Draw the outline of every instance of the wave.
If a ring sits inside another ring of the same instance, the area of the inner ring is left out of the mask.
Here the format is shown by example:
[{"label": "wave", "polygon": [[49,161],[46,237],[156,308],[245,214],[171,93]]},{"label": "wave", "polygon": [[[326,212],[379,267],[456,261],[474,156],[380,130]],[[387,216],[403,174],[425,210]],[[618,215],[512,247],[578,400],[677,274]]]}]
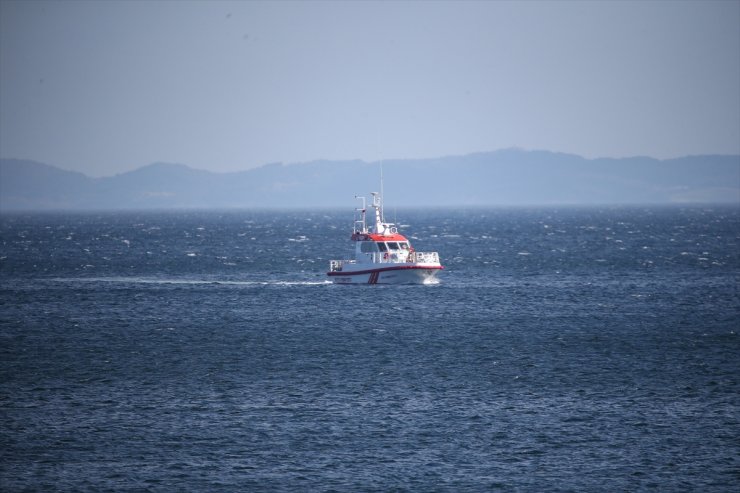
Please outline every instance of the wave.
[{"label": "wave", "polygon": [[105,283],[148,284],[171,285],[222,285],[245,286],[317,286],[334,284],[328,280],[319,281],[265,280],[243,281],[223,280],[188,279],[163,278],[121,277],[81,277],[79,278],[54,278],[50,280],[56,282],[79,283],[94,283],[98,282]]}]

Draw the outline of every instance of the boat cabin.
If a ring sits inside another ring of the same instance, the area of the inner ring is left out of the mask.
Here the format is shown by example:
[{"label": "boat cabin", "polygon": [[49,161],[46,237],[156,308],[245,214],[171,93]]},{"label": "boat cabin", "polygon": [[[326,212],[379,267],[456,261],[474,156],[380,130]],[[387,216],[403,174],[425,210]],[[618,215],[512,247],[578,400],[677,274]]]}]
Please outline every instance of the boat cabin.
[{"label": "boat cabin", "polygon": [[356,259],[361,262],[386,263],[406,262],[409,261],[409,256],[413,251],[409,241],[400,234],[395,234],[386,236],[373,234],[371,235],[364,235],[365,237],[356,241]]}]

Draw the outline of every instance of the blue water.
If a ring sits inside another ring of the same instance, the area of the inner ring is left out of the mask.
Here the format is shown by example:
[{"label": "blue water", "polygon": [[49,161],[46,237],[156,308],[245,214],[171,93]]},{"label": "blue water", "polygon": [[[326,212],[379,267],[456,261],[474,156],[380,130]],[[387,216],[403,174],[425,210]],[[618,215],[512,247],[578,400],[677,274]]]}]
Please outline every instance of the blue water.
[{"label": "blue water", "polygon": [[398,222],[419,251],[438,250],[445,266],[440,284],[428,286],[338,286],[326,283],[328,260],[350,255],[351,211],[208,212],[0,215],[0,487],[2,491],[580,491],[736,491],[740,480],[740,213],[737,207],[654,208],[398,210]]}]

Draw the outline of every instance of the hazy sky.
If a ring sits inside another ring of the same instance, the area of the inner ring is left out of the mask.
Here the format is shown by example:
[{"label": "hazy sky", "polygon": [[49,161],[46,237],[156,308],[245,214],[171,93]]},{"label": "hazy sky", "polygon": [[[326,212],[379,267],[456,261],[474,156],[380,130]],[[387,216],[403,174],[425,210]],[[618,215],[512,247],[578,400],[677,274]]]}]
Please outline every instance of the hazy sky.
[{"label": "hazy sky", "polygon": [[571,152],[589,157],[646,155],[662,158],[704,153],[740,154],[740,1],[414,2],[300,2],[0,1],[0,157],[29,158],[95,176],[115,174],[161,160],[217,171],[245,169],[271,162],[299,162],[321,159],[423,158],[515,147]]}]

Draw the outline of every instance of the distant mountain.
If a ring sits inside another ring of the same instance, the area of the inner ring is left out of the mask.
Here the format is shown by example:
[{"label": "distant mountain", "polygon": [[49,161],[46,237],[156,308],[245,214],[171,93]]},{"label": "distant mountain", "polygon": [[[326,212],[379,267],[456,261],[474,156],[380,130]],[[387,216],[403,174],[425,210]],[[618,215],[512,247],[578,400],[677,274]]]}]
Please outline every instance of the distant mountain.
[{"label": "distant mountain", "polygon": [[[593,204],[740,203],[740,156],[691,156],[667,160],[639,157],[619,159],[588,159],[575,155],[549,152],[509,149],[492,152],[418,160],[388,160],[383,162],[385,199],[388,206],[578,205]],[[354,195],[366,195],[380,188],[380,164],[360,161],[318,161],[296,164],[271,164],[245,171],[232,173],[212,173],[177,164],[158,163],[112,177],[94,178],[31,161],[4,159],[0,161],[0,211],[65,209],[74,210],[173,208],[291,207],[329,207],[354,205]]]},{"label": "distant mountain", "polygon": [[10,159],[1,159],[0,164],[0,211],[15,209],[32,209],[77,208],[79,203],[74,197],[75,193],[87,194],[94,189],[94,180],[80,173],[65,171],[55,167],[31,161]]}]

